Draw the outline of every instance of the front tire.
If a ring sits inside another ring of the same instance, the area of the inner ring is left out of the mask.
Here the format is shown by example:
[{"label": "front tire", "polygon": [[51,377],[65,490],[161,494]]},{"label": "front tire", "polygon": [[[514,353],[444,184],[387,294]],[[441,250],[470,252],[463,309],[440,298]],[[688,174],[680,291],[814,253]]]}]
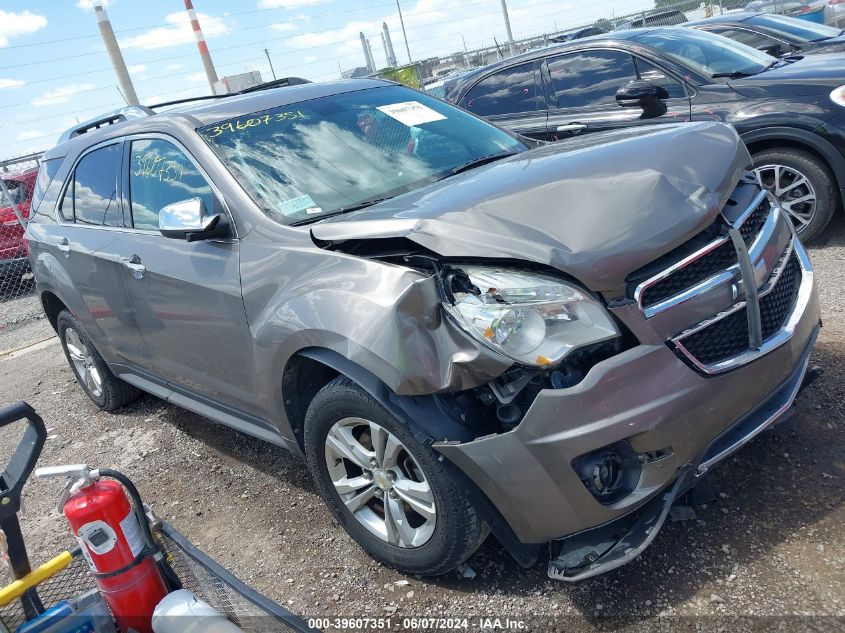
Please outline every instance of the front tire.
[{"label": "front tire", "polygon": [[462,489],[453,481],[433,450],[419,441],[408,428],[397,420],[366,392],[348,378],[340,377],[327,384],[315,397],[308,409],[305,421],[305,452],[309,468],[321,494],[335,517],[353,539],[374,558],[389,566],[408,573],[434,575],[447,573],[462,563],[478,548],[487,532]]},{"label": "front tire", "polygon": [[137,388],[116,377],[99,354],[78,320],[68,310],[62,310],[57,319],[57,332],[67,360],[77,380],[90,399],[102,410],[111,411],[126,405],[138,398],[142,392]]},{"label": "front tire", "polygon": [[808,242],[818,237],[826,227],[832,218],[838,204],[838,194],[835,182],[826,165],[812,154],[799,149],[788,147],[768,149],[752,154],[753,171],[760,185],[773,193],[792,221],[797,233],[803,242]]}]

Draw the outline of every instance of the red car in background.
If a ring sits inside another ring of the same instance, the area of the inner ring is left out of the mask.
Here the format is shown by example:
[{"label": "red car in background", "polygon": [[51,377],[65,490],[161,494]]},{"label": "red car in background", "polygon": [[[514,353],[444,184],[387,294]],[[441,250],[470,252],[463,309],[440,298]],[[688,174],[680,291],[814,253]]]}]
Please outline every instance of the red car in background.
[{"label": "red car in background", "polygon": [[15,203],[23,218],[27,220],[29,216],[31,200],[38,171],[36,168],[16,174],[0,174],[12,200],[8,199],[4,191],[0,187],[0,283],[6,284],[19,278],[30,271],[27,242],[23,238],[25,227],[21,223],[11,203]]}]

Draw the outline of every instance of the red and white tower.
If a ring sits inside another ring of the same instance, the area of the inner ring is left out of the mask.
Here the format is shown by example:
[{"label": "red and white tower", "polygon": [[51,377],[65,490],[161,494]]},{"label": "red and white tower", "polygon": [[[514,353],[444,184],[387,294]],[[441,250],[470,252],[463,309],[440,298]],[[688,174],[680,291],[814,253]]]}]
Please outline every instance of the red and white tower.
[{"label": "red and white tower", "polygon": [[195,11],[192,4],[192,0],[184,0],[185,6],[191,20],[192,28],[196,38],[197,44],[210,87],[213,95],[215,92],[215,83],[219,81],[203,34]]}]

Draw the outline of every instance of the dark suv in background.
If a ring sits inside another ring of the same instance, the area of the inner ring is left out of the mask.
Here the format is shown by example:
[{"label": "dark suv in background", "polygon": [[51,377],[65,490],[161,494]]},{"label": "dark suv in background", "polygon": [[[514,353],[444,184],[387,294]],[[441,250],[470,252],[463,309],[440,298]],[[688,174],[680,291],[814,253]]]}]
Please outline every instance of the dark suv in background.
[{"label": "dark suv in background", "polygon": [[778,60],[728,38],[687,28],[668,27],[615,32],[526,53],[477,70],[465,76],[450,94],[449,100],[512,131],[538,139],[555,140],[626,127],[689,121],[722,121],[734,125],[752,154],[754,172],[759,182],[778,198],[804,239],[812,239],[822,232],[845,197],[845,58],[837,55],[814,55],[792,62]]}]

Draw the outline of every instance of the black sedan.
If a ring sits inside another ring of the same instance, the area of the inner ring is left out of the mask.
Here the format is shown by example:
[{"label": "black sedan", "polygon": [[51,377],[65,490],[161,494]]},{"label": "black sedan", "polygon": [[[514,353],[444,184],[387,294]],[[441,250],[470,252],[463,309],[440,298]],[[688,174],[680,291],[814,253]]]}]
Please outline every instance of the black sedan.
[{"label": "black sedan", "polygon": [[727,38],[679,26],[616,32],[537,50],[468,73],[449,96],[449,100],[510,130],[536,139],[557,140],[592,132],[646,124],[715,120],[733,123],[752,153],[756,178],[779,199],[805,241],[820,234],[845,199],[845,55],[814,55],[791,61],[776,59]]},{"label": "black sedan", "polygon": [[714,33],[730,38],[776,57],[785,55],[839,52],[845,51],[845,36],[840,29],[786,16],[763,13],[739,13],[722,15],[687,23],[687,26]]}]

